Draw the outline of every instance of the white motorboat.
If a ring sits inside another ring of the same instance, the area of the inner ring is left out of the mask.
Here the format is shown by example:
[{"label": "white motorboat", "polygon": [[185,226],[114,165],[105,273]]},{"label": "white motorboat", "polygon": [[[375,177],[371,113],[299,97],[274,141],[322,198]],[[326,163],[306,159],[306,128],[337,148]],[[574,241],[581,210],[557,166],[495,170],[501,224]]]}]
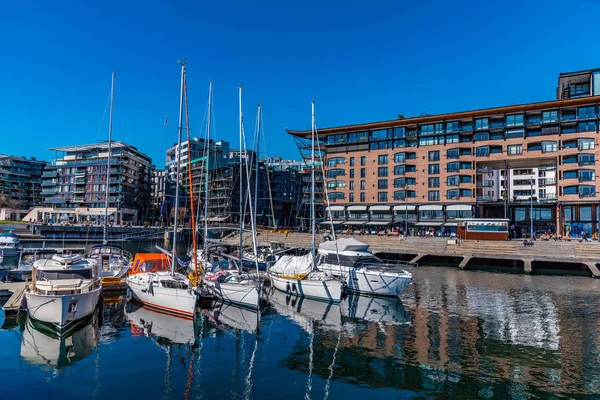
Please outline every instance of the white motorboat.
[{"label": "white motorboat", "polygon": [[21,358],[28,363],[51,369],[60,369],[71,365],[76,362],[84,359],[89,356],[98,345],[99,341],[98,323],[92,318],[84,320],[85,324],[79,324],[75,329],[64,335],[56,335],[52,330],[48,330],[46,326],[32,319],[28,319],[22,334],[20,353]]},{"label": "white motorboat", "polygon": [[131,299],[150,308],[179,316],[191,318],[195,315],[196,295],[187,277],[184,275],[170,270],[171,259],[166,255],[161,253],[138,253],[135,257],[131,271],[126,280],[129,290],[129,295]]},{"label": "white motorboat", "polygon": [[368,250],[369,245],[352,238],[342,238],[335,241],[329,241],[320,243],[317,258],[317,269],[330,274],[344,279],[348,291],[371,295],[384,296],[399,296],[412,281],[412,273],[405,269],[387,264],[373,254]]},{"label": "white motorboat", "polygon": [[97,306],[101,291],[101,281],[98,275],[98,265],[95,260],[85,259],[78,255],[68,255],[55,255],[50,259],[37,260],[33,266],[33,282],[25,289],[25,295],[28,313],[33,319],[49,324],[59,331],[66,330],[73,322],[86,317],[93,313]]},{"label": "white motorboat", "polygon": [[107,283],[111,281],[111,278],[120,279],[126,275],[130,268],[132,257],[131,253],[124,250],[119,246],[113,244],[103,243],[105,244],[94,245],[87,257],[93,259],[97,260],[100,266],[99,271],[100,276],[103,280],[103,283]]},{"label": "white motorboat", "polygon": [[3,257],[14,257],[23,250],[20,245],[20,241],[17,235],[16,235],[9,229],[4,229],[8,232],[0,233],[0,249],[3,253]]},{"label": "white motorboat", "polygon": [[328,302],[340,302],[343,290],[343,282],[338,278],[324,272],[313,270],[313,254],[309,253],[304,256],[300,256],[284,255],[269,269],[268,274],[272,285],[277,289],[285,293]]},{"label": "white motorboat", "polygon": [[136,328],[135,334],[142,334],[148,337],[158,337],[166,339],[172,343],[183,344],[194,344],[196,340],[193,321],[189,318],[184,318],[157,312],[145,307],[129,304],[125,309],[127,317],[132,324]]}]

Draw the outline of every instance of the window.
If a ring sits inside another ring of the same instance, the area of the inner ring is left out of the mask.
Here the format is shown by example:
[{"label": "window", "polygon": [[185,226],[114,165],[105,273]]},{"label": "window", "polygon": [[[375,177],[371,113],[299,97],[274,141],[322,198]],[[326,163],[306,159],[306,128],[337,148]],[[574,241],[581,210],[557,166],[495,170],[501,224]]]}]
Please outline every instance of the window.
[{"label": "window", "polygon": [[505,136],[506,139],[523,138],[524,136],[524,130],[522,129],[510,129],[506,131]]},{"label": "window", "polygon": [[474,136],[474,141],[484,141],[489,140],[489,133],[485,132],[483,133],[476,133]]},{"label": "window", "polygon": [[362,178],[366,178],[366,168],[361,168],[360,173],[360,177]]},{"label": "window", "polygon": [[343,176],[345,175],[345,171],[342,169],[332,169],[327,171],[327,178],[335,178],[338,176]]},{"label": "window", "polygon": [[579,213],[579,220],[582,221],[592,221],[592,210],[591,206],[580,206]]},{"label": "window", "polygon": [[590,95],[590,84],[588,83],[582,83],[580,84],[573,84],[569,89],[570,92],[569,97],[572,98],[576,98],[588,96]]},{"label": "window", "polygon": [[355,161],[354,157],[350,157],[350,166],[353,167],[355,163]]},{"label": "window", "polygon": [[448,176],[447,179],[447,186],[458,186],[459,184],[459,177],[458,175],[454,175],[452,176]]},{"label": "window", "polygon": [[335,157],[327,160],[327,166],[330,167],[334,167],[338,165],[339,164],[345,164],[345,158],[343,157]]},{"label": "window", "polygon": [[506,127],[516,127],[523,126],[523,114],[517,114],[515,115],[510,115],[506,116]]},{"label": "window", "polygon": [[451,122],[447,122],[446,125],[446,133],[450,133],[459,132],[459,123],[458,121],[455,121]]},{"label": "window", "polygon": [[378,177],[387,177],[388,175],[388,167],[379,167],[378,170]]},{"label": "window", "polygon": [[[595,144],[594,139],[582,138],[581,138],[577,140],[577,144],[576,147],[580,150],[592,150],[595,148]],[[563,148],[568,148],[570,147],[563,146]],[[566,145],[566,141],[564,144]]]},{"label": "window", "polygon": [[398,165],[394,167],[394,175],[404,175],[406,172],[406,166],[404,165]]},{"label": "window", "polygon": [[[572,140],[568,141],[563,141],[562,146],[563,149],[576,148],[578,148],[578,141]],[[581,148],[580,150],[582,150]]]},{"label": "window", "polygon": [[354,190],[354,181],[350,181],[349,186],[349,190],[352,190],[350,191]]},{"label": "window", "polygon": [[430,137],[425,137],[419,138],[419,146],[426,146],[442,144],[444,143],[443,138],[443,136],[432,136]]},{"label": "window", "polygon": [[561,121],[571,121],[576,120],[577,117],[575,111],[573,110],[567,110],[563,109],[562,111],[561,109]]},{"label": "window", "polygon": [[371,142],[369,146],[369,149],[372,150],[380,150],[390,148],[392,147],[392,142],[391,140],[389,141],[381,141]]},{"label": "window", "polygon": [[518,145],[508,145],[507,147],[507,151],[508,155],[518,155],[522,154],[522,145],[520,144],[516,144]]},{"label": "window", "polygon": [[378,189],[382,190],[384,189],[388,189],[388,180],[386,179],[382,179],[378,180]]},{"label": "window", "polygon": [[440,152],[438,151],[429,151],[428,155],[429,157],[429,161],[439,161],[440,159]]},{"label": "window", "polygon": [[539,115],[528,115],[527,118],[527,125],[539,125],[541,122],[541,116]]},{"label": "window", "polygon": [[562,163],[565,164],[570,164],[577,163],[577,156],[575,155],[571,156],[563,156],[563,159]]},{"label": "window", "polygon": [[361,156],[361,166],[365,166],[366,164],[366,156]]},{"label": "window", "polygon": [[585,186],[581,185],[583,186],[579,186],[578,190],[580,198],[581,197],[595,197],[595,186]]},{"label": "window", "polygon": [[362,192],[360,194],[360,202],[363,203],[365,202],[365,194],[366,193]]},{"label": "window", "polygon": [[371,140],[373,141],[384,140],[390,138],[391,138],[391,130],[386,129],[382,129],[380,130],[372,131],[370,135],[371,135]]},{"label": "window", "polygon": [[557,150],[557,142],[553,141],[545,141],[543,142],[542,143],[542,151],[543,153],[550,152],[556,152]]},{"label": "window", "polygon": [[553,110],[549,111],[543,111],[542,114],[542,123],[550,123],[557,122],[558,120],[558,110]]},{"label": "window", "polygon": [[460,170],[469,169],[467,170],[473,169],[472,164],[471,162],[466,162],[462,161],[464,162],[460,162],[460,167],[459,165]]},{"label": "window", "polygon": [[456,148],[455,149],[451,149],[447,150],[447,159],[458,159],[460,156],[460,149]]},{"label": "window", "polygon": [[349,193],[349,202],[352,203],[355,201],[354,197],[354,193]]},{"label": "window", "polygon": [[387,202],[388,200],[388,193],[386,192],[379,192],[378,195],[378,202]]},{"label": "window", "polygon": [[577,170],[574,170],[570,171],[564,171],[563,174],[563,179],[574,179],[578,177],[578,172]]},{"label": "window", "polygon": [[449,135],[447,136],[446,137],[446,144],[459,143],[459,135]]},{"label": "window", "polygon": [[489,129],[489,118],[481,118],[475,120],[475,130],[482,130]]},{"label": "window", "polygon": [[345,198],[345,194],[340,192],[329,192],[328,195],[328,199],[331,201],[342,200]]},{"label": "window", "polygon": [[362,180],[360,182],[360,190],[366,190],[366,181]]},{"label": "window", "polygon": [[459,190],[457,189],[452,189],[447,191],[447,199],[450,200],[457,199],[460,197],[459,194]]},{"label": "window", "polygon": [[465,218],[472,218],[473,214],[471,210],[449,210],[448,212],[447,210],[447,215],[448,219]]},{"label": "window", "polygon": [[338,135],[331,135],[327,136],[326,143],[327,144],[342,144],[346,142],[347,135],[345,134],[340,134]]},{"label": "window", "polygon": [[490,147],[488,146],[484,146],[480,147],[477,147],[476,150],[476,156],[479,157],[485,157],[489,156],[490,152]]},{"label": "window", "polygon": [[459,166],[459,162],[451,162],[447,164],[446,172],[458,172],[460,167]]},{"label": "window", "polygon": [[402,139],[403,140],[394,140],[393,143],[393,148],[402,148],[406,147],[406,141]]},{"label": "window", "polygon": [[440,165],[438,164],[429,164],[428,168],[428,172],[430,175],[433,174],[439,174],[440,172]]},{"label": "window", "polygon": [[428,201],[439,201],[440,199],[440,197],[439,190],[434,190],[432,191],[428,191]]},{"label": "window", "polygon": [[327,182],[327,188],[329,189],[333,189],[343,187],[345,187],[345,181],[339,180],[333,180],[335,181],[331,181]]},{"label": "window", "polygon": [[595,181],[595,171],[593,170],[579,170],[578,173],[578,177],[580,182],[591,181]]},{"label": "window", "polygon": [[405,161],[406,159],[406,153],[402,152],[394,154],[394,162],[396,163],[400,163]]},{"label": "window", "polygon": [[379,155],[378,158],[378,163],[379,165],[383,165],[388,164],[388,155]]},{"label": "window", "polygon": [[397,188],[401,188],[410,185],[416,185],[416,179],[414,178],[395,178],[394,181],[394,187]]},{"label": "window", "polygon": [[580,166],[585,165],[595,165],[595,158],[594,154],[579,154],[578,157],[578,163]]},{"label": "window", "polygon": [[355,175],[354,173],[354,169],[350,169],[349,171],[349,175],[350,179],[354,179]]},{"label": "window", "polygon": [[422,125],[420,128],[420,135],[430,135],[434,134],[434,126],[433,124],[430,124],[426,125]]},{"label": "window", "polygon": [[440,186],[440,178],[438,177],[432,177],[428,178],[428,187],[431,188],[436,188]]},{"label": "window", "polygon": [[577,127],[578,132],[595,132],[596,130],[596,122],[594,121],[589,121],[585,122],[579,122],[578,125],[578,129]]},{"label": "window", "polygon": [[398,128],[393,128],[393,138],[404,138],[405,136],[405,128],[403,127],[396,127]]}]

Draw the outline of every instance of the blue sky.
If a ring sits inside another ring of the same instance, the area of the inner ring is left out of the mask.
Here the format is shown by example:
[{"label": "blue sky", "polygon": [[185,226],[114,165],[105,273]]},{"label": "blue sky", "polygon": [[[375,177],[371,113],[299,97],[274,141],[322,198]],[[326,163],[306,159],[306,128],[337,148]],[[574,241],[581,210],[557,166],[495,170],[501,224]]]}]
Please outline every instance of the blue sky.
[{"label": "blue sky", "polygon": [[113,139],[126,141],[152,157],[158,168],[164,165],[164,150],[176,140],[176,130],[163,127],[166,114],[173,125],[177,123],[179,80],[178,60],[187,56],[192,127],[202,135],[209,80],[214,82],[216,138],[230,141],[237,148],[237,85],[244,82],[245,131],[253,132],[257,102],[262,102],[268,154],[299,159],[294,142],[283,129],[310,129],[310,99],[317,98],[317,126],[323,127],[391,119],[402,113],[405,117],[554,99],[558,73],[600,66],[597,22],[600,16],[600,2],[592,0],[573,0],[565,12],[565,3],[551,0],[489,2],[461,1],[298,1],[294,2],[258,1],[187,2],[147,0],[143,1],[108,1],[98,2],[66,1],[60,2],[38,1],[5,2],[0,16],[2,89],[0,99],[2,114],[0,152],[51,160],[55,154],[46,150],[51,147],[91,143],[108,138],[108,115],[103,118],[109,94],[111,71],[116,71],[116,105]]}]

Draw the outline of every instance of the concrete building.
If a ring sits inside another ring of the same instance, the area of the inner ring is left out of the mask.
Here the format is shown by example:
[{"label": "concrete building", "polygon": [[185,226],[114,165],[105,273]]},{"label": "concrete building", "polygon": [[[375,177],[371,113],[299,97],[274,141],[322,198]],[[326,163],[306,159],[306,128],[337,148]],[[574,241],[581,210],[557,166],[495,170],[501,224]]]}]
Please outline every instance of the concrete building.
[{"label": "concrete building", "polygon": [[[176,143],[166,151],[166,159],[165,168],[171,180],[174,181],[176,173],[178,153],[181,148],[181,155],[180,166],[181,170],[187,167],[188,159],[194,160],[203,156],[205,151],[206,142],[204,138],[191,138],[189,149],[187,140],[185,140],[179,145]],[[215,143],[211,140],[213,144]]]},{"label": "concrete building", "polygon": [[[590,89],[576,89],[574,98],[437,115],[433,115],[321,129],[319,133],[325,153],[325,177],[331,209],[336,211],[339,225],[373,226],[377,230],[396,226],[403,229],[406,218],[413,230],[456,230],[457,218],[509,218],[519,234],[529,234],[529,224],[533,219],[535,230],[557,230],[558,234],[578,236],[585,231],[588,236],[597,235],[600,210],[598,206],[597,155],[598,116],[600,99],[589,94],[596,93],[597,72],[587,72]],[[488,181],[496,181],[498,171],[505,185],[501,190],[491,190]],[[288,130],[289,134],[301,139],[309,139],[311,132]],[[525,183],[533,177],[535,181],[534,194]],[[576,74],[561,74],[559,81],[569,75],[572,87]],[[532,197],[534,208],[530,209]]]},{"label": "concrete building", "polygon": [[0,204],[1,207],[5,207],[16,208],[21,210],[28,209],[43,202],[42,194],[42,175],[47,162],[37,160],[33,158],[20,157],[0,154],[0,196],[4,204]]},{"label": "concrete building", "polygon": [[[108,155],[108,142],[93,144],[49,149],[58,152],[55,161],[47,165],[42,177],[42,181],[45,209],[34,210],[29,217],[36,220],[53,219],[57,218],[74,222],[99,222],[104,217],[107,177]],[[151,172],[151,159],[134,147],[121,142],[113,142],[112,145],[108,203],[110,220],[117,223],[126,222],[142,222],[146,220],[150,206]]]}]

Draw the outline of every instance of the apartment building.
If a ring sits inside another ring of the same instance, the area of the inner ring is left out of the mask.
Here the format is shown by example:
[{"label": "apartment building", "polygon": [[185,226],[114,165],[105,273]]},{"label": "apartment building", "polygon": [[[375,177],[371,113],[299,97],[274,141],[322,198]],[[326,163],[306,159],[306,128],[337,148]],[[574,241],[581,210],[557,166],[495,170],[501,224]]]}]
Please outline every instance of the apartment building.
[{"label": "apartment building", "polygon": [[[556,229],[559,233],[579,236],[584,230],[591,236],[597,234],[600,209],[598,208],[597,155],[598,120],[600,99],[597,95],[600,69],[560,75],[556,100],[437,115],[432,115],[320,129],[321,146],[325,154],[325,184],[328,190],[329,209],[339,226],[372,226],[376,229],[407,225],[413,229],[455,230],[458,217],[509,218],[520,233],[527,233],[532,219],[536,230]],[[303,140],[310,138],[311,132],[288,130],[289,134]]]},{"label": "apartment building", "polygon": [[68,220],[72,222],[97,222],[104,217],[104,213],[107,184],[109,191],[108,204],[110,220],[114,222],[142,222],[147,218],[150,204],[151,188],[151,159],[134,147],[122,142],[112,142],[110,166],[110,180],[107,182],[108,158],[108,142],[94,144],[53,148],[57,155],[56,160],[47,165],[42,176],[42,192],[45,206],[31,213],[36,220]]},{"label": "apartment building", "polygon": [[0,154],[0,193],[6,206],[21,209],[28,209],[43,202],[42,193],[42,175],[47,162],[37,160],[34,158],[20,157],[9,155]]}]

